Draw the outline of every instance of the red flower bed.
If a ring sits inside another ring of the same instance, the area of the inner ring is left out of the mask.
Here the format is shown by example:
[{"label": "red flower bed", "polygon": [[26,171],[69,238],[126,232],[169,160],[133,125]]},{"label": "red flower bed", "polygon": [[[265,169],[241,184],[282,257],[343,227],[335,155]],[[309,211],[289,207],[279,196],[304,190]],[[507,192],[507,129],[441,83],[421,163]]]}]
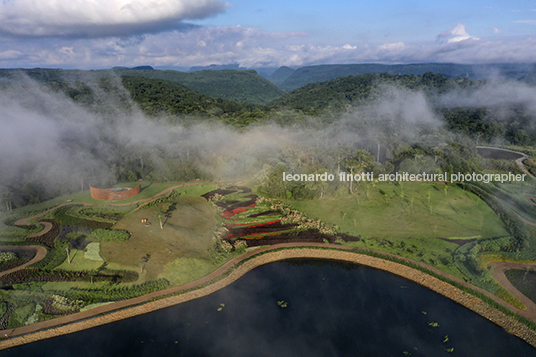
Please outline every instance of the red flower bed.
[{"label": "red flower bed", "polygon": [[257,239],[249,236],[264,236],[278,234],[284,234],[289,232],[283,232],[291,230],[297,226],[296,224],[281,224],[280,220],[276,220],[274,221],[256,224],[250,226],[244,225],[236,227],[231,229],[226,237],[226,239],[230,241],[237,238],[242,237],[249,237],[249,239]]},{"label": "red flower bed", "polygon": [[236,209],[230,210],[223,213],[221,216],[226,219],[231,219],[229,218],[239,213],[243,212],[247,210],[246,208],[238,208]]}]

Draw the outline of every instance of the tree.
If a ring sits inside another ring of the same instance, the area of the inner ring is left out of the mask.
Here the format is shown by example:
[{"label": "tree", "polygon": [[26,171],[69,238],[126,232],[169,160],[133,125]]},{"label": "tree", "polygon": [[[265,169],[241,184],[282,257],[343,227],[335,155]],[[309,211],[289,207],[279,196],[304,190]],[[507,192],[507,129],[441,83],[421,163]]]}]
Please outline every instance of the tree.
[{"label": "tree", "polygon": [[67,255],[68,260],[68,264],[71,264],[71,260],[69,248],[69,244],[68,243],[65,247]]},{"label": "tree", "polygon": [[160,208],[158,208],[155,214],[157,214],[156,215],[158,219],[160,224],[160,228],[163,229],[163,218],[165,214],[165,212]]},{"label": "tree", "polygon": [[150,254],[146,254],[145,256],[141,258],[142,267],[141,269],[142,274],[145,268],[146,263],[150,260],[151,256]]}]

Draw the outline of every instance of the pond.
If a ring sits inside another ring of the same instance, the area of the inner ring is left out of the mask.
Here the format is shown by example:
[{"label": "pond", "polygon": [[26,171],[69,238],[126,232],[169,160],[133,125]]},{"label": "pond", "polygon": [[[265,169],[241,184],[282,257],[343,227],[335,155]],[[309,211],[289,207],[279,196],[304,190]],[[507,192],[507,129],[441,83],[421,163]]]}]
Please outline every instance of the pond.
[{"label": "pond", "polygon": [[489,159],[515,160],[519,158],[523,157],[523,154],[515,152],[508,150],[504,150],[499,148],[477,147],[477,151],[482,158]]},{"label": "pond", "polygon": [[421,286],[388,273],[352,264],[324,260],[301,259],[272,263],[253,270],[229,286],[209,296],[144,315],[87,330],[42,341],[0,352],[1,356],[211,356],[536,356],[536,349],[480,316],[445,298]]}]

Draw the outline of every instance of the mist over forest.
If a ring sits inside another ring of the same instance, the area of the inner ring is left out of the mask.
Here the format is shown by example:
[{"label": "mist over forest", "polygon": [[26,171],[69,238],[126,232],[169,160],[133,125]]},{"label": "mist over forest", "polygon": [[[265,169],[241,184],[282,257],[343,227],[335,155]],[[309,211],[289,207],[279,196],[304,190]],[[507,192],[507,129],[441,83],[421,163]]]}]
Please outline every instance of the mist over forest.
[{"label": "mist over forest", "polygon": [[[350,100],[335,89],[340,101],[315,107],[309,102],[296,104],[300,88],[265,106],[201,97],[210,108],[173,110],[173,95],[160,97],[162,104],[148,94],[157,82],[137,82],[132,77],[96,76],[88,80],[39,82],[20,72],[14,80],[0,82],[0,126],[0,200],[13,202],[15,208],[65,194],[87,189],[88,185],[106,188],[119,182],[145,180],[166,181],[186,181],[200,178],[218,182],[254,178],[270,194],[277,196],[289,192],[297,198],[314,197],[339,191],[340,186],[320,187],[303,183],[281,183],[281,172],[305,173],[373,171],[377,173],[406,172],[478,172],[484,168],[475,145],[536,144],[536,88],[524,83],[495,80],[481,81],[447,79],[440,75],[432,75],[427,83],[422,76],[369,76],[358,99]],[[322,86],[341,83],[341,78],[318,84],[307,92],[323,97]],[[159,94],[166,94],[167,87],[158,87]],[[347,82],[361,76],[349,76]],[[169,98],[170,106],[164,106]]]}]

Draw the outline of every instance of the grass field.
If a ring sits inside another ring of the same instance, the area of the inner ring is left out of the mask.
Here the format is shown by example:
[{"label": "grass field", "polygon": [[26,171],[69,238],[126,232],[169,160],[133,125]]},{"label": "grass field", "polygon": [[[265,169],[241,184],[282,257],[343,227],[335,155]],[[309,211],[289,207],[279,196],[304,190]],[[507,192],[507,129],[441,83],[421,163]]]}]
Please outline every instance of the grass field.
[{"label": "grass field", "polygon": [[453,185],[407,182],[399,186],[391,183],[377,183],[374,188],[370,187],[367,198],[367,188],[363,187],[351,196],[302,201],[286,200],[292,207],[324,222],[339,227],[341,232],[366,238],[378,237],[385,238],[451,238],[460,239],[478,236],[485,238],[499,237],[509,235],[502,222],[492,210],[475,195]]},{"label": "grass field", "polygon": [[[215,216],[213,208],[204,198],[193,196],[182,196],[177,199],[152,208],[137,210],[122,218],[113,228],[127,230],[132,234],[127,242],[101,242],[101,255],[106,262],[119,264],[141,270],[147,270],[146,280],[153,280],[163,271],[165,265],[179,258],[186,258],[209,259],[209,250],[215,226]],[[163,219],[163,229],[161,229],[157,213],[158,209],[169,203],[172,203],[167,215]],[[141,221],[146,218],[150,223],[148,227]]]}]

